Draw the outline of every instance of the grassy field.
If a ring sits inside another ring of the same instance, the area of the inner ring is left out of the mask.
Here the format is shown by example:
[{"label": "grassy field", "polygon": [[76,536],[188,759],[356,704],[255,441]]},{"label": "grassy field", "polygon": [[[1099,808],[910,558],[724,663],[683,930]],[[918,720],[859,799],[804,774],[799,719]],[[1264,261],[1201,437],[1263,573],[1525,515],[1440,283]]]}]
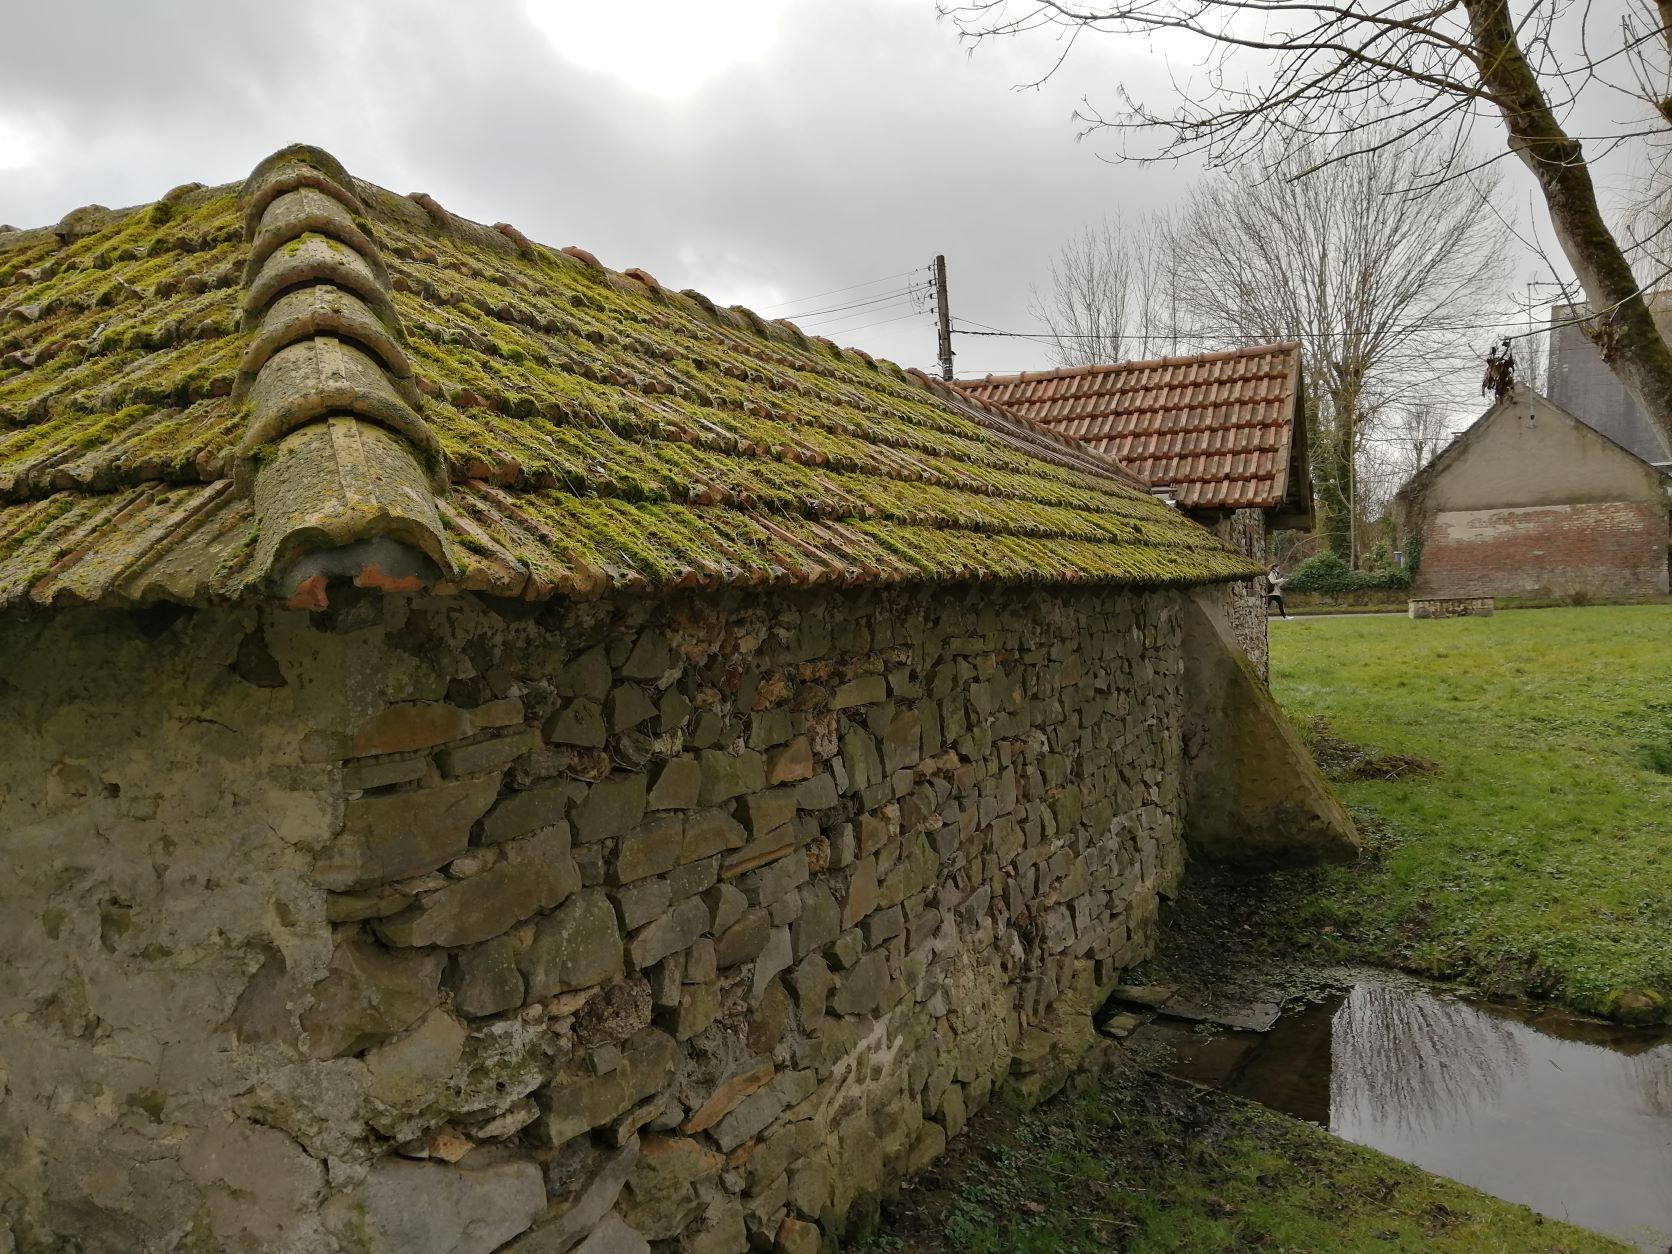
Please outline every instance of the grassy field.
[{"label": "grassy field", "polygon": [[1129,1067],[1091,1094],[1060,1098],[1020,1120],[983,1119],[953,1145],[952,1152],[886,1207],[871,1253],[1059,1254],[1263,1251],[1269,1254],[1369,1254],[1624,1254],[1627,1247],[1492,1198],[1236,1099]]},{"label": "grassy field", "polygon": [[1672,605],[1523,610],[1484,619],[1337,618],[1272,625],[1272,692],[1329,762],[1343,757],[1337,737],[1367,754],[1426,759],[1436,768],[1336,784],[1370,840],[1372,855],[1356,867],[1272,877],[1273,900],[1287,900],[1291,938],[1333,957],[1380,962],[1472,983],[1488,993],[1552,998],[1583,1010],[1656,1014],[1672,984]]}]

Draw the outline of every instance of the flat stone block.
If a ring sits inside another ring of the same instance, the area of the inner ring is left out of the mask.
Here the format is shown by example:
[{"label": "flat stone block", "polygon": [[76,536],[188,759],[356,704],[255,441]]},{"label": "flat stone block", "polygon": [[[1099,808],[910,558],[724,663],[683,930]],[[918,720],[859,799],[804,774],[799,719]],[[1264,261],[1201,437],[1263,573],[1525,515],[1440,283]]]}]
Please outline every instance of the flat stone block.
[{"label": "flat stone block", "polygon": [[769,914],[763,909],[756,908],[747,911],[715,940],[716,960],[719,967],[723,969],[753,960],[764,949],[772,929]]},{"label": "flat stone block", "polygon": [[737,796],[760,791],[766,786],[763,759],[759,753],[747,750],[735,755],[712,749],[705,749],[700,754],[699,761],[702,777],[700,800],[702,804],[712,806]]},{"label": "flat stone block", "polygon": [[605,745],[607,736],[601,705],[596,701],[576,698],[547,719],[543,729],[545,739],[554,744],[588,747],[601,747]]},{"label": "flat stone block", "polygon": [[777,1073],[771,1058],[753,1060],[721,1081],[709,1096],[679,1127],[682,1132],[692,1135],[706,1130],[726,1115],[744,1099],[769,1083]]},{"label": "flat stone block", "polygon": [[352,890],[424,874],[462,854],[468,846],[470,830],[494,802],[499,790],[499,776],[457,781],[409,793],[380,794],[347,802],[342,832],[315,864],[314,876],[323,887],[336,890]]},{"label": "flat stone block", "polygon": [[833,693],[828,707],[837,710],[879,703],[887,699],[887,685],[885,677],[879,674],[861,676],[839,685]]},{"label": "flat stone block", "polygon": [[814,760],[810,736],[802,735],[769,752],[766,758],[766,775],[769,786],[811,779],[814,771]]},{"label": "flat stone block", "polygon": [[542,1115],[538,1126],[547,1144],[558,1146],[592,1129],[603,1126],[662,1088],[671,1075],[679,1054],[674,1038],[652,1027],[634,1035],[623,1050],[621,1064],[603,1076],[574,1075],[559,1077],[539,1093]]},{"label": "flat stone block", "polygon": [[421,780],[431,767],[428,756],[416,755],[381,761],[351,762],[343,767],[343,787],[349,791],[361,791]]},{"label": "flat stone block", "polygon": [[694,758],[678,757],[666,761],[655,774],[655,782],[649,792],[647,806],[650,810],[692,809],[698,805],[702,782],[702,772],[699,763]]},{"label": "flat stone block", "polygon": [[558,826],[506,845],[503,860],[487,870],[424,895],[406,912],[379,921],[375,926],[385,942],[402,946],[469,945],[502,933],[537,912],[556,906],[581,887],[580,874],[570,854],[566,830]]},{"label": "flat stone block", "polygon": [[524,997],[524,982],[516,964],[516,954],[508,936],[500,936],[461,950],[453,956],[447,979],[453,994],[453,1007],[459,1013],[469,1017],[478,1017],[498,1013],[521,1005]]},{"label": "flat stone block", "polygon": [[680,862],[685,838],[685,820],[678,816],[661,816],[625,833],[619,838],[616,857],[613,864],[612,879],[615,884],[624,884],[671,870]]},{"label": "flat stone block", "polygon": [[448,745],[437,752],[436,761],[444,776],[453,777],[479,774],[486,771],[503,769],[523,754],[540,747],[540,738],[533,729],[523,729],[518,731],[463,745]]},{"label": "flat stone block", "polygon": [[474,1170],[469,1166],[388,1158],[378,1161],[352,1195],[352,1219],[341,1226],[354,1231],[368,1254],[489,1254],[530,1227],[546,1206],[546,1195],[540,1168],[530,1161],[500,1162]]},{"label": "flat stone block", "polygon": [[474,730],[469,712],[451,705],[437,702],[416,702],[391,706],[370,718],[356,730],[351,740],[350,754],[356,757],[404,752],[427,748],[469,735]]},{"label": "flat stone block", "polygon": [[628,945],[628,953],[635,967],[642,971],[665,957],[688,947],[705,934],[709,927],[709,910],[700,899],[688,899],[647,925],[632,937]]},{"label": "flat stone block", "polygon": [[562,822],[578,791],[572,786],[559,785],[509,793],[499,799],[481,821],[479,832],[483,843],[495,843],[524,835],[537,829]]},{"label": "flat stone block", "polygon": [[619,835],[639,825],[645,815],[647,798],[647,781],[642,773],[612,775],[595,783],[573,809],[570,820],[575,844],[585,844]]},{"label": "flat stone block", "polygon": [[308,1051],[313,1057],[332,1058],[365,1050],[410,1027],[437,1005],[440,999],[439,985],[445,955],[437,953],[394,952],[358,939],[342,942],[334,952],[326,975],[312,989],[310,1003],[302,1015],[301,1026],[308,1039]]},{"label": "flat stone block", "polygon": [[694,862],[744,846],[749,839],[745,828],[723,809],[709,808],[690,815],[686,822],[680,857],[681,862]]},{"label": "flat stone block", "polygon": [[583,889],[538,923],[533,943],[519,958],[519,966],[527,982],[527,997],[539,1000],[562,992],[594,986],[619,977],[624,971],[623,951],[615,911],[605,894],[597,889]]}]

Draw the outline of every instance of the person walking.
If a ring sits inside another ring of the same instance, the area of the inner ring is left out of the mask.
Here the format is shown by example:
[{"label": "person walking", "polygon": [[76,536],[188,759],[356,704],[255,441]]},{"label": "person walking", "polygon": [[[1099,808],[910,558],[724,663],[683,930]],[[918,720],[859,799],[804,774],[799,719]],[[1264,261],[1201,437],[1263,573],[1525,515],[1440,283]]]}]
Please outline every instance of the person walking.
[{"label": "person walking", "polygon": [[1281,616],[1286,619],[1287,615],[1283,600],[1283,588],[1287,581],[1283,575],[1279,565],[1273,563],[1267,574],[1266,604],[1268,612],[1274,604]]}]

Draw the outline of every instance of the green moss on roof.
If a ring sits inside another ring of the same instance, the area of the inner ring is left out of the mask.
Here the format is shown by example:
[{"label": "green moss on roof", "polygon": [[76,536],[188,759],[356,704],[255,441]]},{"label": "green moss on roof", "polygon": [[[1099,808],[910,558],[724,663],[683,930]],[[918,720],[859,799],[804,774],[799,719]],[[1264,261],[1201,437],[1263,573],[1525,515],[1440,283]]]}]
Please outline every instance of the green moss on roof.
[{"label": "green moss on roof", "polygon": [[[202,403],[226,411],[242,340],[237,331],[238,282],[243,252],[236,197],[225,192],[197,194],[122,215],[94,234],[62,247],[46,232],[30,232],[21,247],[0,245],[0,364],[0,418],[0,500],[79,486],[96,489],[143,481],[217,451],[230,423],[207,422],[184,427],[169,420],[175,412]],[[181,436],[202,435],[203,443],[181,444]]]},{"label": "green moss on roof", "polygon": [[[359,184],[367,211],[355,220],[381,246],[404,339],[454,491],[442,507],[466,585],[511,594],[699,584],[985,578],[1168,584],[1245,577],[1254,569],[1220,542],[1084,452],[925,385],[890,365],[594,267],[574,258],[471,228],[442,226],[410,200]],[[14,599],[77,546],[112,549],[173,518],[212,553],[199,595],[237,594],[251,525],[225,483],[248,416],[230,397],[247,336],[239,323],[244,260],[240,201],[230,189],[205,189],[119,215],[94,234],[65,246],[46,231],[0,237],[0,600]],[[133,553],[134,569],[158,560]]]}]

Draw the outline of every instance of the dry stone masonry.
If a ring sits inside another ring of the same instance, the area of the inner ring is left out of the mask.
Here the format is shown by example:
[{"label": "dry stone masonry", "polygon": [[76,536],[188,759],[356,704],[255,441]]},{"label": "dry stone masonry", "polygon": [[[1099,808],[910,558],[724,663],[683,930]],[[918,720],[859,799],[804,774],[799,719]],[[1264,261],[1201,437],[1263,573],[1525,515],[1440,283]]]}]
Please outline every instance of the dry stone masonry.
[{"label": "dry stone masonry", "polygon": [[1471,616],[1477,617],[1492,616],[1495,605],[1494,597],[1479,598],[1411,599],[1408,603],[1408,617],[1415,619],[1432,619]]},{"label": "dry stone masonry", "polygon": [[[58,659],[0,689],[0,713],[25,735],[30,770],[0,804],[7,870],[37,905],[6,919],[11,980],[0,1028],[7,1098],[0,1106],[0,1208],[19,1251],[184,1249],[485,1254],[489,1251],[820,1249],[904,1173],[927,1164],[995,1094],[1037,1101],[1096,1048],[1086,1012],[1149,946],[1157,899],[1180,875],[1180,594],[904,591],[491,608],[466,599],[369,599],[312,618],[280,610],[66,618],[4,629],[6,646]],[[132,709],[118,678],[126,664],[148,668],[153,705]],[[113,635],[127,642],[108,665],[92,663]],[[156,795],[162,778],[180,781],[181,805]]]},{"label": "dry stone masonry", "polygon": [[351,177],[328,153],[298,145],[267,158],[239,188],[184,187],[138,210],[78,210],[50,229],[0,233],[0,793],[0,1253],[16,1254],[814,1254],[867,1225],[880,1194],[934,1158],[988,1101],[1037,1102],[1102,1054],[1088,1012],[1150,944],[1158,900],[1178,883],[1186,849],[1265,863],[1352,852],[1350,829],[1233,642],[1218,584],[1255,575],[1254,565],[1095,452],[952,387],[570,250],[555,251]]},{"label": "dry stone masonry", "polygon": [[[1269,680],[1269,648],[1267,622],[1266,581],[1262,575],[1217,586],[1216,594],[1224,600],[1225,612],[1236,645],[1244,652],[1253,668],[1262,680]],[[1260,510],[1246,508],[1232,511],[1215,522],[1212,528],[1215,534],[1254,562],[1264,565],[1267,559],[1266,522]]]}]

